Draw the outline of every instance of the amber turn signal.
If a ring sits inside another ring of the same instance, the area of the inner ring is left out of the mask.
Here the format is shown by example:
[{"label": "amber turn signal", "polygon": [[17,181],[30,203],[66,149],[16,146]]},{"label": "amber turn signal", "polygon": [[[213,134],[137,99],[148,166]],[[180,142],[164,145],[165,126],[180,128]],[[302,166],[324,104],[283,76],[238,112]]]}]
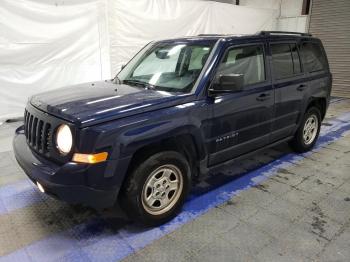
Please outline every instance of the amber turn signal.
[{"label": "amber turn signal", "polygon": [[73,157],[72,161],[80,163],[86,163],[93,164],[102,162],[107,160],[108,154],[107,152],[100,152],[102,153],[92,154],[87,154],[75,153],[73,156]]}]

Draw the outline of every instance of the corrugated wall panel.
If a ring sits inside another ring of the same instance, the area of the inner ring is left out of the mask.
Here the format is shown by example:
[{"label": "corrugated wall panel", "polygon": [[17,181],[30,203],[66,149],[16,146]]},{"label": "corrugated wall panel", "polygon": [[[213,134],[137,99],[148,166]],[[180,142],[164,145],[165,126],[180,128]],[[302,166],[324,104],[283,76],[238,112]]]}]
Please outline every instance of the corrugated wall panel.
[{"label": "corrugated wall panel", "polygon": [[322,41],[326,50],[333,76],[333,86],[332,95],[346,97],[350,98],[350,0],[313,0],[312,5],[309,30],[314,36],[319,37]]}]

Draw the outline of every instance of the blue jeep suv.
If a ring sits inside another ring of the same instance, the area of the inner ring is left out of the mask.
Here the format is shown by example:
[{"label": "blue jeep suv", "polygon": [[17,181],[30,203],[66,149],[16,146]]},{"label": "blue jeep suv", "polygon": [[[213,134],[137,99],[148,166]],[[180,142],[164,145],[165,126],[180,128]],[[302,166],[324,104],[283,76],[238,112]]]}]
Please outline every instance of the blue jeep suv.
[{"label": "blue jeep suv", "polygon": [[308,34],[271,31],[265,31],[252,35],[206,35],[151,42],[135,55],[113,80],[81,84],[36,95],[29,99],[24,115],[24,125],[17,129],[13,143],[16,159],[30,179],[38,186],[39,190],[66,202],[83,204],[96,208],[121,207],[131,219],[149,225],[164,223],[176,215],[181,208],[194,178],[228,162],[277,144],[288,141],[297,152],[305,152],[313,147],[318,137],[321,124],[329,104],[332,80],[325,52],[320,40]]}]

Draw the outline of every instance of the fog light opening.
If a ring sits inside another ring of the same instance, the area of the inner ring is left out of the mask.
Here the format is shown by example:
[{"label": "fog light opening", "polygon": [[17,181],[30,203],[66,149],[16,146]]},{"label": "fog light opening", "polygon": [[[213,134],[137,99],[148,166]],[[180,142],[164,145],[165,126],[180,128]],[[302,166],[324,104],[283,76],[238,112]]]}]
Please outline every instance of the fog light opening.
[{"label": "fog light opening", "polygon": [[40,192],[45,193],[45,190],[43,186],[38,182],[36,182],[36,184],[38,188],[40,191]]}]

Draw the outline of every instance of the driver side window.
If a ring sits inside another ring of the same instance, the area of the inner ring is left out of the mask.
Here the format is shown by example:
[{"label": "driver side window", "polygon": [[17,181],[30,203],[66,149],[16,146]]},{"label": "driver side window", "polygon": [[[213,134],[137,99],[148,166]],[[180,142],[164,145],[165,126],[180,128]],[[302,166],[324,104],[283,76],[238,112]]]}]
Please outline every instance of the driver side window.
[{"label": "driver side window", "polygon": [[218,68],[217,75],[229,75],[231,74],[242,75],[243,79],[243,86],[246,86],[261,82],[265,80],[265,68],[263,50],[263,45],[255,45],[251,46],[236,47],[228,50],[225,55]]}]

